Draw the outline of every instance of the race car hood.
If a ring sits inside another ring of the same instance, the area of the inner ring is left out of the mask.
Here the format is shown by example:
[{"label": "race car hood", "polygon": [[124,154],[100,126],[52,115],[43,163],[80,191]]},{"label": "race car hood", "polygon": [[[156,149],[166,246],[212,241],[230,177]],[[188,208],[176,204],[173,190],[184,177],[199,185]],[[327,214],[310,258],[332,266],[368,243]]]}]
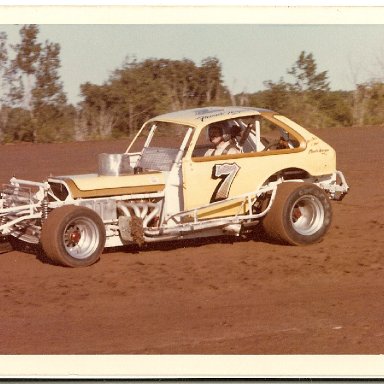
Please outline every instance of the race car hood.
[{"label": "race car hood", "polygon": [[163,191],[165,184],[164,175],[160,172],[147,172],[149,173],[138,174],[134,174],[119,176],[101,176],[97,174],[76,175],[66,176],[60,176],[47,179],[50,184],[58,182],[67,186],[69,192],[73,198],[85,198],[96,197],[113,196],[131,194],[151,193]]}]

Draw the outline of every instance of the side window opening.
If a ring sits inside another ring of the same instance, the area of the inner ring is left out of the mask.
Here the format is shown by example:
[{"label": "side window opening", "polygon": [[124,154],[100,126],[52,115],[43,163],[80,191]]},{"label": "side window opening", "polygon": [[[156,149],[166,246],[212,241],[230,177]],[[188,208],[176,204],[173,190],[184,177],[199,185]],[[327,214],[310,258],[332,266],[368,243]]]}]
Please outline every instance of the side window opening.
[{"label": "side window opening", "polygon": [[[192,154],[192,157],[200,157],[220,155],[230,155],[239,153],[255,151],[256,147],[254,138],[249,136],[255,120],[255,116],[249,116],[251,117],[229,119],[218,122],[212,123],[203,128],[199,136]],[[214,138],[220,136],[221,138],[219,142]]]},{"label": "side window opening", "polygon": [[[256,153],[266,151],[276,151],[296,148],[299,147],[299,141],[293,134],[288,132],[280,126],[262,116],[259,115],[255,116],[249,116],[238,118],[230,119],[210,124],[203,128],[199,136],[191,157],[205,157],[219,155],[231,155],[235,153]],[[211,131],[218,130],[224,138],[221,145],[223,146],[227,145],[237,149],[237,151],[231,149],[230,152],[221,152],[215,149],[218,147],[212,137],[218,134]]]},{"label": "side window opening", "polygon": [[260,146],[262,151],[281,150],[291,149],[299,147],[299,141],[293,134],[289,133],[281,127],[269,120],[262,117],[259,120],[259,128],[260,132],[259,137]]}]

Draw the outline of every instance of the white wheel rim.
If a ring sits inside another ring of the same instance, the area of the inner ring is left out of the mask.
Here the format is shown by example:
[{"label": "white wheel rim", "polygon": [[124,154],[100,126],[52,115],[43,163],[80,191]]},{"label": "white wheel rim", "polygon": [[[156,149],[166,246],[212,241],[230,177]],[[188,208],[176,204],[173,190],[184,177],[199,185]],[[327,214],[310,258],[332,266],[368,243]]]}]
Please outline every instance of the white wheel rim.
[{"label": "white wheel rim", "polygon": [[91,256],[95,251],[99,244],[99,236],[98,229],[95,223],[90,219],[85,217],[81,217],[74,220],[67,224],[63,234],[63,242],[65,249],[70,256],[76,259],[84,259]]},{"label": "white wheel rim", "polygon": [[305,195],[296,200],[296,202],[294,203],[289,216],[291,223],[296,232],[302,235],[309,236],[315,233],[320,230],[323,226],[325,214],[324,207],[319,199],[312,195]]}]

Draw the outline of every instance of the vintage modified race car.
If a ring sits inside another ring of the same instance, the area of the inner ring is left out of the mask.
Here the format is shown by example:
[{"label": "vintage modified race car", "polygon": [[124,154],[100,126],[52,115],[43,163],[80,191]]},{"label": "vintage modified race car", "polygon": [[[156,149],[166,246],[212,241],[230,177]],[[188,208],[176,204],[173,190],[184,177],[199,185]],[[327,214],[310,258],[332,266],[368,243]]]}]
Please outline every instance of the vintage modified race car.
[{"label": "vintage modified race car", "polygon": [[[0,233],[11,240],[26,243],[38,244],[54,263],[72,267],[89,266],[98,260],[104,248],[132,244],[142,245],[146,243],[224,235],[240,235],[259,230],[265,231],[273,240],[294,245],[304,245],[320,241],[330,226],[332,215],[330,200],[341,200],[349,190],[344,175],[336,167],[335,150],[319,138],[288,118],[270,110],[247,107],[207,107],[174,112],[158,116],[146,122],[133,140],[125,153],[98,155],[98,173],[50,177],[44,183],[13,178],[2,188],[0,204]],[[212,147],[210,128],[217,127],[224,140],[233,150],[217,152]]]}]

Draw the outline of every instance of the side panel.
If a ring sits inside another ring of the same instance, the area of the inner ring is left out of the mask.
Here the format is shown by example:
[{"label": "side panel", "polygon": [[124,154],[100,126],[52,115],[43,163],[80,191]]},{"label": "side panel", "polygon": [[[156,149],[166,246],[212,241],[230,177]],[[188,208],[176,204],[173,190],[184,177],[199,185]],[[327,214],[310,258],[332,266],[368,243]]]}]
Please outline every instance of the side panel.
[{"label": "side panel", "polygon": [[[223,199],[235,197],[239,195],[256,191],[272,175],[283,169],[292,167],[302,169],[313,175],[329,174],[335,171],[335,156],[334,151],[323,143],[316,142],[314,146],[310,145],[305,151],[297,153],[280,153],[266,152],[254,155],[219,156],[212,158],[199,158],[184,160],[183,169],[184,208],[188,210]],[[241,202],[233,204],[223,201],[223,205],[215,206],[214,210],[205,209],[205,217],[216,217],[232,215],[238,213]]]}]

